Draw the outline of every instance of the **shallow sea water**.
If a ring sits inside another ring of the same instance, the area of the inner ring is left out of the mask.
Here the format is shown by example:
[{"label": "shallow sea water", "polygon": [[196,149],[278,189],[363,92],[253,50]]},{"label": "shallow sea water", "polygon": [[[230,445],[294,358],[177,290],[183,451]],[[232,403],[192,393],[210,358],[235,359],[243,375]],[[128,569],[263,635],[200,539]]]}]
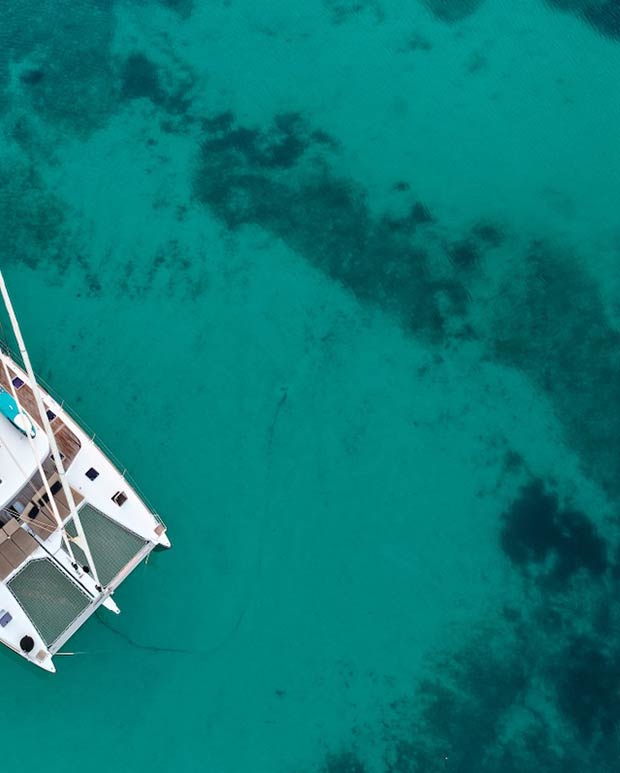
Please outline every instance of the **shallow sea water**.
[{"label": "shallow sea water", "polygon": [[620,5],[614,0],[311,0],[305,3],[179,0],[6,0],[0,12],[0,259],[36,367],[125,464],[169,526],[173,550],[153,555],[116,593],[122,616],[100,613],[71,641],[54,677],[33,670],[7,651],[0,656],[7,718],[13,728],[2,748],[2,771],[67,769],[284,773],[580,772],[617,770],[620,703],[620,412],[620,143]]}]

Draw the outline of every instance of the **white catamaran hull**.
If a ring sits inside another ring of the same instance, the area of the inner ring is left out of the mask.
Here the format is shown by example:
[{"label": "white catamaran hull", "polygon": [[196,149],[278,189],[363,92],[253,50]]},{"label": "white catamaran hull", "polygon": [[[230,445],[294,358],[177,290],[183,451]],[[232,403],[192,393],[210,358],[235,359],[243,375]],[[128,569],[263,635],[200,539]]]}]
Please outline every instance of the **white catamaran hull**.
[{"label": "white catamaran hull", "polygon": [[[0,417],[0,641],[32,663],[54,673],[53,656],[102,604],[113,612],[119,611],[111,596],[119,585],[156,546],[170,547],[165,526],[112,461],[62,405],[39,386],[30,365],[0,271],[0,286],[27,369],[23,369],[5,351],[0,352],[0,391],[5,409]],[[19,415],[15,422],[15,404]]]}]

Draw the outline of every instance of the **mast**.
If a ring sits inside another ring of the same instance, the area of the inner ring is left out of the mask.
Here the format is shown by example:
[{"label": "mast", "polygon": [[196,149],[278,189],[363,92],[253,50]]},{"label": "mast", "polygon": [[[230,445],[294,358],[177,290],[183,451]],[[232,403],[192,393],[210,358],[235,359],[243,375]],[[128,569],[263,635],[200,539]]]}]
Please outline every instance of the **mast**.
[{"label": "mast", "polygon": [[78,543],[85,555],[94,580],[97,586],[101,588],[92,554],[80,519],[77,510],[71,488],[66,479],[66,473],[54,434],[42,400],[39,388],[12,304],[1,269],[0,272],[0,292],[4,301],[15,337],[27,371],[41,421],[49,441],[54,461],[79,539]]}]

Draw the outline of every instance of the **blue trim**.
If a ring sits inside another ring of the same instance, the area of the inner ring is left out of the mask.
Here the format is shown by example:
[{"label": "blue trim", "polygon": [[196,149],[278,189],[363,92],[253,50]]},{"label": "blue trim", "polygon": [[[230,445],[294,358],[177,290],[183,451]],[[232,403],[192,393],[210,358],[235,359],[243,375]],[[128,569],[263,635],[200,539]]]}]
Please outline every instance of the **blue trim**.
[{"label": "blue trim", "polygon": [[[12,423],[22,434],[26,435],[26,432],[16,423],[16,419],[20,412],[16,400],[2,387],[0,387],[0,413]],[[34,437],[36,433],[35,427],[31,423],[31,436]],[[23,417],[27,418],[25,413],[21,412]]]}]

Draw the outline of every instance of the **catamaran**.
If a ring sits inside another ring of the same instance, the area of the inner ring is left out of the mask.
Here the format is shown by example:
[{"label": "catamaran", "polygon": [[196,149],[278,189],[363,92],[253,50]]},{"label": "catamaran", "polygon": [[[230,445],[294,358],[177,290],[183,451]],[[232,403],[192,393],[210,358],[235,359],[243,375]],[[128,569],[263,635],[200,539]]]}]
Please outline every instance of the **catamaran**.
[{"label": "catamaran", "polygon": [[113,595],[122,581],[157,547],[170,547],[164,522],[147,504],[127,476],[65,407],[45,389],[35,375],[1,270],[0,290],[23,363],[22,367],[8,349],[0,348],[0,641],[30,662],[49,672],[56,672],[53,657],[100,606],[119,614]]}]

